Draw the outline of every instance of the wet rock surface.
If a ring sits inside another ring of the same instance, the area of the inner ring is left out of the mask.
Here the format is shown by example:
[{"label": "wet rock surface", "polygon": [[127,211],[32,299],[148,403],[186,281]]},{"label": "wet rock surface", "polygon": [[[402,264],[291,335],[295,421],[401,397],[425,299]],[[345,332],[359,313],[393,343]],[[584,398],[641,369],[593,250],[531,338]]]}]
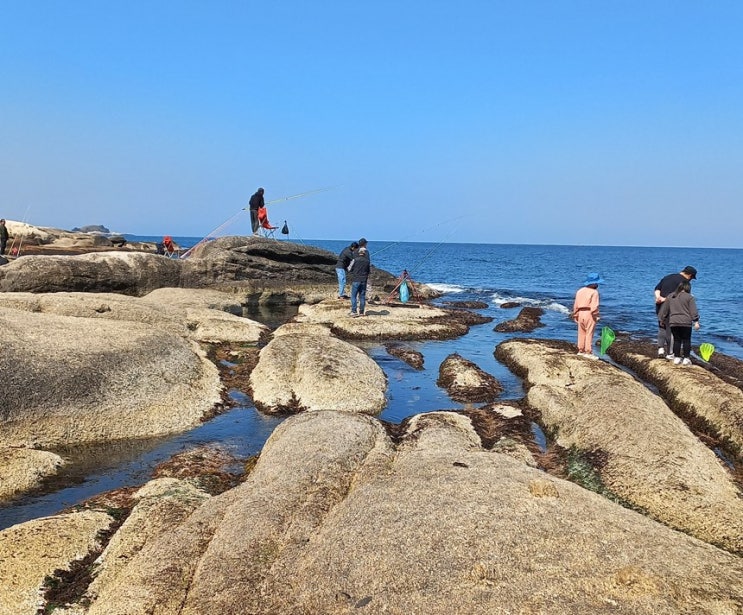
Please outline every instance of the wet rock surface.
[{"label": "wet rock surface", "polygon": [[400,359],[415,369],[422,369],[424,364],[424,358],[422,353],[405,344],[397,343],[389,343],[384,346],[385,348],[390,355]]},{"label": "wet rock surface", "polygon": [[543,308],[533,307],[523,307],[516,318],[511,320],[502,322],[496,325],[494,330],[498,332],[530,332],[545,325],[541,321],[541,317],[544,313]]},{"label": "wet rock surface", "polygon": [[473,362],[455,353],[447,357],[440,366],[437,384],[446,390],[451,399],[460,402],[482,402],[486,403],[494,401],[503,390],[497,379],[480,368]]}]

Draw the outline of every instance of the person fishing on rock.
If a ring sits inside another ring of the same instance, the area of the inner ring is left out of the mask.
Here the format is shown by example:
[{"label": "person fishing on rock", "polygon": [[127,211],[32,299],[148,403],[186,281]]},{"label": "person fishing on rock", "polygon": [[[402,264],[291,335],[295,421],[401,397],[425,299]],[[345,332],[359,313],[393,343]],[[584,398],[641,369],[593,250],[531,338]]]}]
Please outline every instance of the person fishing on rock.
[{"label": "person fishing on rock", "polygon": [[249,208],[251,220],[252,231],[253,235],[258,235],[258,231],[260,223],[258,212],[260,208],[265,208],[264,192],[264,188],[260,187],[251,197],[249,201]]}]

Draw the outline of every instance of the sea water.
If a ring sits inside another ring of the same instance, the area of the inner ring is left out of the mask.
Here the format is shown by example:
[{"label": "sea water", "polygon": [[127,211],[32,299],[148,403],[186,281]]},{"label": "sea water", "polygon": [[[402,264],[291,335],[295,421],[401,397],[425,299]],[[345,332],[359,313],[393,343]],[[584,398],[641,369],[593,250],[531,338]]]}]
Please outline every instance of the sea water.
[{"label": "sea water", "polygon": [[[692,264],[699,272],[692,285],[701,318],[701,330],[693,332],[693,345],[709,341],[718,351],[743,360],[743,287],[739,283],[743,262],[743,250],[719,249],[433,243],[372,241],[368,244],[373,265],[399,276],[405,269],[413,280],[427,284],[445,293],[439,301],[483,301],[488,307],[478,312],[493,318],[493,322],[472,327],[468,335],[452,340],[408,343],[424,354],[424,370],[416,370],[388,354],[381,345],[369,342],[360,344],[383,369],[388,379],[387,405],[379,418],[396,423],[414,414],[435,410],[463,408],[436,385],[439,364],[454,351],[496,377],[504,387],[503,399],[517,399],[523,396],[522,382],[494,358],[494,349],[501,341],[524,334],[494,332],[495,323],[515,318],[522,306],[542,307],[544,327],[534,330],[529,337],[575,340],[577,329],[570,316],[574,294],[589,272],[599,272],[606,282],[600,287],[602,324],[652,343],[657,331],[654,306],[654,288],[662,276]],[[0,510],[0,529],[39,516],[52,514],[102,491],[145,483],[155,465],[177,453],[197,445],[217,444],[242,457],[257,453],[282,417],[266,417],[255,410],[249,398],[237,391],[233,393],[237,407],[191,431],[168,438],[126,445],[111,463],[86,465],[84,458],[68,470],[49,492],[26,496]],[[303,240],[307,244],[337,253],[351,241]],[[181,249],[193,246],[201,238],[173,237]],[[161,241],[161,237],[126,235],[132,241]],[[520,307],[504,309],[501,304],[516,302]],[[379,288],[371,291],[386,298]]]}]

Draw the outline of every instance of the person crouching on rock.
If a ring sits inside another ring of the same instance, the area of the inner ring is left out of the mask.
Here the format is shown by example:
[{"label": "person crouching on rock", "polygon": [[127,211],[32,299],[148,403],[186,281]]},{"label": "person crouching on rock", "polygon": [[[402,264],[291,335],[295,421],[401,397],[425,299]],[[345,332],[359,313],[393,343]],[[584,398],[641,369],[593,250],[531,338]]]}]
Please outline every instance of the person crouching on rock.
[{"label": "person crouching on rock", "polygon": [[600,318],[598,285],[604,282],[599,273],[589,273],[583,285],[576,293],[572,316],[578,327],[578,355],[597,360],[598,356],[593,353],[593,337],[596,325]]},{"label": "person crouching on rock", "polygon": [[367,249],[361,246],[351,264],[349,271],[352,280],[351,293],[351,308],[350,317],[363,316],[365,312],[367,282],[370,271],[370,262]]}]

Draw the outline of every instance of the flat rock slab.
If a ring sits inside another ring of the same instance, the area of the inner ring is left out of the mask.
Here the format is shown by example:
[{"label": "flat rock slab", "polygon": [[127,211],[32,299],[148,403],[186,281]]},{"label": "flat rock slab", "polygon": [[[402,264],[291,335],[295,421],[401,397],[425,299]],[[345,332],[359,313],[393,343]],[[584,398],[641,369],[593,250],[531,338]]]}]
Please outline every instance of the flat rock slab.
[{"label": "flat rock slab", "polygon": [[610,348],[611,358],[627,366],[656,387],[674,410],[685,416],[693,417],[704,422],[708,429],[739,457],[743,461],[743,390],[722,380],[709,370],[697,365],[689,366],[678,366],[665,359],[651,358],[635,349],[634,343],[616,342]]},{"label": "flat rock slab", "polygon": [[446,390],[448,394],[454,401],[466,403],[487,403],[495,401],[503,389],[497,379],[483,370],[473,362],[455,353],[448,356],[440,365],[437,384]]},{"label": "flat rock slab", "polygon": [[573,447],[604,459],[597,469],[604,483],[612,492],[656,519],[708,542],[736,553],[743,553],[743,498],[730,474],[713,452],[701,443],[663,401],[630,375],[603,361],[590,361],[577,355],[564,344],[533,340],[512,340],[499,344],[495,356],[524,378],[528,387],[527,402],[541,413],[543,423],[556,433],[557,443],[568,449]]},{"label": "flat rock slab", "polygon": [[233,294],[201,289],[181,289],[163,288],[141,298],[112,293],[59,292],[53,293],[34,293],[26,292],[0,293],[0,306],[10,307],[27,311],[78,317],[137,322],[149,324],[197,341],[220,343],[256,343],[270,331],[267,327],[255,321],[242,317],[242,306]]},{"label": "flat rock slab", "polygon": [[615,504],[572,483],[549,476],[507,455],[482,449],[477,435],[464,416],[439,412],[414,418],[403,441],[396,448],[373,418],[336,412],[315,412],[292,417],[280,425],[268,441],[253,472],[242,485],[201,505],[185,522],[132,557],[113,582],[94,599],[89,615],[160,614],[324,613],[335,614],[354,612],[456,614],[528,613],[575,614],[737,613],[743,605],[743,560]]},{"label": "flat rock slab", "polygon": [[367,306],[365,317],[350,317],[348,301],[339,300],[326,300],[317,304],[300,306],[298,315],[294,318],[299,322],[323,323],[331,325],[331,331],[340,338],[354,340],[384,340],[393,339],[397,341],[407,340],[450,339],[465,335],[469,330],[470,325],[487,322],[491,319],[461,310],[447,310],[426,305],[403,307],[380,304]]},{"label": "flat rock slab", "polygon": [[386,377],[381,369],[364,351],[349,343],[325,334],[299,333],[279,334],[261,350],[258,363],[250,375],[250,388],[256,408],[264,412],[298,412],[310,410],[338,410],[371,414],[378,414],[385,406]]}]

